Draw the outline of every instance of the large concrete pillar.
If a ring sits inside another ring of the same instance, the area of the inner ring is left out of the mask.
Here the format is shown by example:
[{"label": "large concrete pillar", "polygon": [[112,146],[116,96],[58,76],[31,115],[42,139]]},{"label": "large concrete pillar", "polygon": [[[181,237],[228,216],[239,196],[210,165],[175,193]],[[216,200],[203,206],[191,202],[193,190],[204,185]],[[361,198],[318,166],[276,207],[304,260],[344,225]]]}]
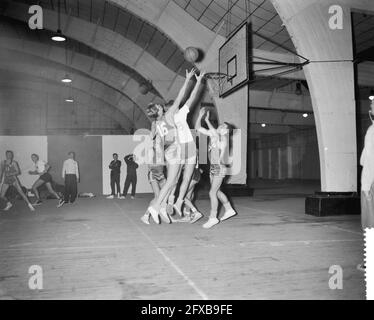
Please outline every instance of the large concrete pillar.
[{"label": "large concrete pillar", "polygon": [[316,121],[321,167],[321,188],[323,192],[357,192],[357,163],[354,76],[352,36],[350,8],[347,1],[339,5],[338,12],[341,8],[343,22],[342,29],[331,28],[329,21],[335,12],[329,11],[331,6],[336,5],[337,1],[323,0],[271,0],[288,31],[299,54],[310,60],[310,64],[303,69],[309,86]]}]

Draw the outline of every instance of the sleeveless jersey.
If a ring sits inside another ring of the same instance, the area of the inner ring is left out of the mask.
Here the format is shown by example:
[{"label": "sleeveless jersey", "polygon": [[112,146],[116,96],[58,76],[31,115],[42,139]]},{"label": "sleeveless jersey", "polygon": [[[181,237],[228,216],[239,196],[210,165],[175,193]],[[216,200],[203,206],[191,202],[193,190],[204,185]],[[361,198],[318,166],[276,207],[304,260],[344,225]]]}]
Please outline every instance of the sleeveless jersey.
[{"label": "sleeveless jersey", "polygon": [[156,121],[156,127],[157,133],[162,139],[164,149],[165,151],[168,147],[176,142],[176,130],[174,124],[169,121],[168,120],[164,115],[161,120]]},{"label": "sleeveless jersey", "polygon": [[15,165],[15,163],[13,160],[9,165],[5,160],[4,163],[4,183],[7,184],[13,184],[16,180],[17,179],[16,176],[11,176],[11,174],[13,174],[17,172],[17,169]]}]

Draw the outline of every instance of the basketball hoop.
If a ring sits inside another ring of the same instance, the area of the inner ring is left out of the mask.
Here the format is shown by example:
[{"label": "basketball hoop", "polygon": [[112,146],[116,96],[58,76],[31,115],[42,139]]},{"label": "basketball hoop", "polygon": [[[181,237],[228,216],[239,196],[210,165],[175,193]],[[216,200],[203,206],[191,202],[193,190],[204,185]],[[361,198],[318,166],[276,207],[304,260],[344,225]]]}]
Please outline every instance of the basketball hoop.
[{"label": "basketball hoop", "polygon": [[209,89],[209,90],[213,97],[220,97],[223,92],[225,87],[228,82],[232,85],[232,80],[234,79],[229,79],[229,78],[226,74],[218,72],[208,72],[210,73],[206,73],[205,77],[208,81],[207,82]]}]

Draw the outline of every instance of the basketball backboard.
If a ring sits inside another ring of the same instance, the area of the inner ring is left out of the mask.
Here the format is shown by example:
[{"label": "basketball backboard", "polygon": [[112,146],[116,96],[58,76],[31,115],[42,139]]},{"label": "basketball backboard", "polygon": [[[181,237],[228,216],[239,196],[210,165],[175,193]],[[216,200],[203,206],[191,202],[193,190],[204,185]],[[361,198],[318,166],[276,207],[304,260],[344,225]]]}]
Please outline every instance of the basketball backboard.
[{"label": "basketball backboard", "polygon": [[249,51],[249,27],[247,23],[244,23],[232,34],[219,50],[219,73],[227,75],[227,78],[220,82],[220,97],[225,97],[237,90],[248,82],[249,78],[249,57],[248,59]]}]

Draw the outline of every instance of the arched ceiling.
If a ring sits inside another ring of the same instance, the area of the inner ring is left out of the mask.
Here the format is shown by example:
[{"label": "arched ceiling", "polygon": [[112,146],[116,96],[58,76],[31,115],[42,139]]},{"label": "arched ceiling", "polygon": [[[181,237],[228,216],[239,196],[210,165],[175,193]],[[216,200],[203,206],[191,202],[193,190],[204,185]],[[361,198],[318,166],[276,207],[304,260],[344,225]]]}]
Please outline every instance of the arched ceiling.
[{"label": "arched ceiling", "polygon": [[[23,60],[32,62],[37,57],[45,60],[42,64],[44,78],[58,80],[67,72],[71,75],[74,80],[71,86],[79,90],[84,90],[94,96],[110,96],[114,99],[109,102],[129,119],[134,118],[130,128],[149,127],[149,121],[144,114],[144,110],[147,104],[156,100],[166,100],[164,95],[181,81],[179,74],[184,74],[184,69],[192,67],[184,58],[183,53],[175,43],[152,25],[121,8],[102,1],[65,1],[61,0],[63,13],[68,15],[64,22],[67,29],[72,16],[90,24],[95,28],[94,37],[102,39],[103,29],[126,38],[126,48],[129,52],[126,57],[119,52],[118,57],[105,51],[105,46],[94,46],[95,39],[85,42],[73,35],[69,37],[66,46],[50,40],[52,27],[44,30],[31,31],[26,24],[29,16],[26,11],[19,15],[13,12],[20,12],[19,5],[26,9],[28,5],[35,4],[34,1],[5,0],[0,2],[0,27],[2,31],[0,35],[2,42],[0,46],[4,50],[13,50],[30,55]],[[53,11],[57,10],[57,0],[37,2],[42,6],[46,19],[52,20],[52,25],[56,19],[49,14],[48,8]],[[138,85],[149,79],[155,80],[156,84],[146,96],[139,95]],[[164,90],[160,93],[156,88],[162,81]],[[132,106],[138,107],[138,111],[134,114]],[[135,62],[143,58],[139,67]],[[147,68],[148,73],[143,71],[141,67]],[[74,30],[78,27],[75,19]],[[47,77],[45,69],[50,69]],[[110,25],[114,20],[119,20],[111,26]],[[116,45],[118,41],[113,41],[112,46]],[[65,85],[60,83],[61,89]]]},{"label": "arched ceiling", "polygon": [[[295,50],[289,35],[270,0],[154,0],[160,8],[160,13],[155,12],[156,17],[160,14],[160,23],[157,17],[153,19],[147,10],[153,7],[149,3],[127,0],[61,0],[62,18],[62,30],[69,37],[66,48],[49,40],[51,32],[57,29],[57,0],[1,0],[0,5],[0,13],[8,18],[0,17],[0,38],[5,36],[7,41],[0,43],[0,50],[13,50],[15,59],[22,53],[26,55],[24,60],[36,65],[25,68],[24,74],[36,73],[45,82],[52,81],[55,87],[65,88],[58,80],[67,71],[73,75],[74,81],[72,87],[77,93],[83,104],[87,105],[87,94],[94,100],[109,106],[106,110],[113,108],[124,114],[121,124],[127,129],[132,128],[146,127],[150,124],[144,114],[144,108],[150,102],[158,98],[166,100],[173,95],[183,79],[184,70],[193,67],[185,61],[181,47],[189,43],[178,40],[177,33],[162,26],[162,21],[170,11],[162,9],[162,3],[175,8],[182,13],[175,16],[193,17],[199,26],[211,34],[216,32],[225,38],[245,20],[251,21],[254,33],[253,40],[254,48],[277,53],[288,53]],[[29,31],[26,22],[30,16],[25,9],[34,4],[41,5],[45,13],[45,31]],[[275,87],[292,87],[293,79],[271,79],[256,85],[255,90],[271,90]],[[139,96],[138,85],[147,79],[152,79],[154,87],[147,96]],[[354,24],[360,24],[362,40],[372,28],[366,23],[371,19],[354,17]],[[17,66],[14,61],[6,66],[4,60],[0,67],[0,76],[11,68],[18,70],[25,65]],[[192,31],[194,37],[209,45],[211,35],[199,36]],[[137,106],[137,111],[134,118],[133,106]],[[179,20],[173,16],[175,22],[179,25]],[[367,41],[358,41],[360,43],[367,44]],[[191,39],[191,33],[185,36]],[[15,24],[14,18],[20,22]],[[39,73],[38,67],[44,71]]]},{"label": "arched ceiling", "polygon": [[272,52],[288,53],[290,51],[295,52],[295,48],[289,35],[278,14],[272,4],[270,0],[207,0],[172,0],[197,20],[211,30],[225,37],[229,36],[237,27],[247,20],[251,23],[253,34],[252,44],[255,49],[260,49]]},{"label": "arched ceiling", "polygon": [[[107,1],[99,0],[61,0],[61,13],[68,16],[78,18],[110,30],[121,35],[140,47],[153,56],[172,71],[184,76],[184,70],[192,68],[192,64],[185,60],[183,52],[170,38],[152,25],[124,8]],[[38,0],[37,3],[44,9],[58,12],[58,0]],[[35,0],[5,0],[3,6],[10,5],[12,2],[30,5],[35,5]]]}]

